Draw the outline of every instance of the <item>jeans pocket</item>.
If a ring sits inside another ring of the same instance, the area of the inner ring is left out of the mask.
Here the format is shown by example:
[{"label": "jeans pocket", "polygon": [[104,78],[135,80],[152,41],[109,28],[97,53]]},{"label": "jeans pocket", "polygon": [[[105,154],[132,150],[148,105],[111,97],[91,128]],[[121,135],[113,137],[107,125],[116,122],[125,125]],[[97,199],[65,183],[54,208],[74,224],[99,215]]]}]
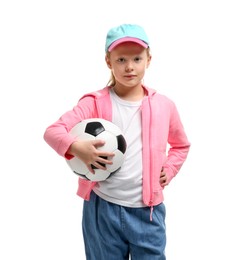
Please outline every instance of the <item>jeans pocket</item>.
[{"label": "jeans pocket", "polygon": [[159,205],[155,206],[154,205],[153,215],[155,216],[159,223],[166,225],[165,224],[166,209],[164,203],[160,203]]}]

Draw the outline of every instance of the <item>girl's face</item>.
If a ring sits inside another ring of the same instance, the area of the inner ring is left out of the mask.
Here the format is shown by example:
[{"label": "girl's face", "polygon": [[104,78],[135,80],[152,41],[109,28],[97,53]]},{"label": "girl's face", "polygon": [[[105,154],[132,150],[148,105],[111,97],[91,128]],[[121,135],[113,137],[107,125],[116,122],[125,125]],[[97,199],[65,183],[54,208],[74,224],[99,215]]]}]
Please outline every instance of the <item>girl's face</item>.
[{"label": "girl's face", "polygon": [[128,87],[132,87],[141,86],[144,75],[146,69],[149,65],[151,60],[151,56],[150,56],[148,51],[143,47],[136,43],[131,42],[127,42],[119,45],[112,50],[109,55],[106,55],[106,61],[107,65],[111,70],[115,78],[116,82],[116,86]]}]

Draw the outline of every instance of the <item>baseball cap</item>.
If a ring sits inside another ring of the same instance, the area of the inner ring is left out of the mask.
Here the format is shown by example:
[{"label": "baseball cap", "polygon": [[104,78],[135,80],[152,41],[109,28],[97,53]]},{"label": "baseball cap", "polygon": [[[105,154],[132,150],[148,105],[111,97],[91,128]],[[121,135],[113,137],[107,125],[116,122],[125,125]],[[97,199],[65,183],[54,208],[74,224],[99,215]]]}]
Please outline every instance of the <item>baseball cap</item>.
[{"label": "baseball cap", "polygon": [[110,29],[107,34],[105,47],[105,51],[111,51],[118,45],[125,42],[134,42],[144,47],[144,48],[148,48],[149,44],[149,41],[147,36],[144,30],[141,26],[134,24],[122,24],[122,25]]}]

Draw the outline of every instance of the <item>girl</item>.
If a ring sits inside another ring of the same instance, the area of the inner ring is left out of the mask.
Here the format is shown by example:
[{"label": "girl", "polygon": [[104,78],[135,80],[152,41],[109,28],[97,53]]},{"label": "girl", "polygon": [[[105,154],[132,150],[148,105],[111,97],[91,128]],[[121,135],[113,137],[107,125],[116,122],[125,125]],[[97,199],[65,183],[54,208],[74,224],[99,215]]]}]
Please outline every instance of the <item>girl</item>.
[{"label": "girl", "polygon": [[[163,189],[179,171],[187,157],[190,146],[174,102],[165,96],[158,93],[154,90],[145,86],[142,82],[146,71],[151,61],[151,57],[148,38],[143,28],[134,24],[123,24],[109,30],[106,39],[105,49],[106,53],[105,60],[108,67],[111,71],[111,78],[107,86],[95,92],[84,95],[73,109],[62,115],[60,119],[47,128],[44,135],[45,141],[60,155],[68,159],[76,156],[86,164],[89,170],[93,173],[92,165],[103,170],[112,162],[104,157],[113,156],[113,153],[103,152],[96,148],[103,146],[103,140],[91,141],[76,140],[68,134],[72,127],[83,119],[100,117],[111,121],[120,127],[124,134],[127,144],[127,149],[124,162],[119,172],[102,182],[93,182],[79,178],[79,182],[77,194],[84,199],[82,225],[86,256],[88,260],[111,260],[135,259],[148,260],[165,259],[166,234],[165,227],[165,207],[163,201]],[[170,148],[166,152],[168,144]]]}]

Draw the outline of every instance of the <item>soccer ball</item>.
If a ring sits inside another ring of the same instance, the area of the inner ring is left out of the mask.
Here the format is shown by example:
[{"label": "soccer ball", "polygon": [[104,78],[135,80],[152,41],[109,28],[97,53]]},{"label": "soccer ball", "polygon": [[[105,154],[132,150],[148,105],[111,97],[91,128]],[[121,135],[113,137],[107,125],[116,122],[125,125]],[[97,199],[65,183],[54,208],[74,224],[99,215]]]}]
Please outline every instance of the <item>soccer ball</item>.
[{"label": "soccer ball", "polygon": [[119,170],[124,160],[126,148],[127,146],[126,141],[120,128],[111,122],[104,119],[98,118],[92,118],[81,121],[77,124],[71,129],[70,134],[74,137],[81,140],[104,140],[105,144],[101,147],[97,148],[99,150],[109,152],[113,152],[115,155],[111,158],[106,158],[113,161],[113,165],[106,165],[106,170],[99,169],[92,165],[95,172],[94,174],[90,172],[85,164],[81,160],[74,156],[71,160],[66,160],[68,164],[72,171],[80,177],[86,179],[93,181],[101,181],[105,180],[115,173]]}]

